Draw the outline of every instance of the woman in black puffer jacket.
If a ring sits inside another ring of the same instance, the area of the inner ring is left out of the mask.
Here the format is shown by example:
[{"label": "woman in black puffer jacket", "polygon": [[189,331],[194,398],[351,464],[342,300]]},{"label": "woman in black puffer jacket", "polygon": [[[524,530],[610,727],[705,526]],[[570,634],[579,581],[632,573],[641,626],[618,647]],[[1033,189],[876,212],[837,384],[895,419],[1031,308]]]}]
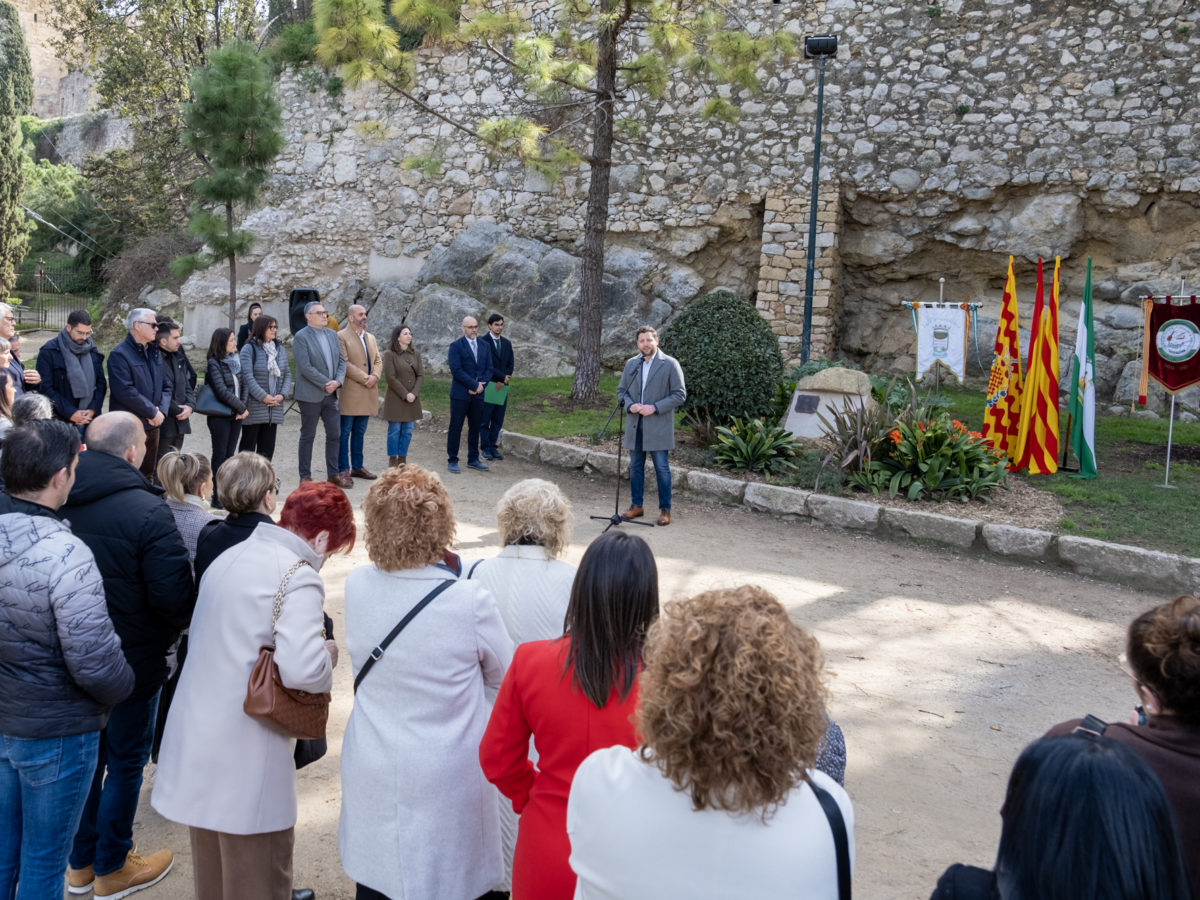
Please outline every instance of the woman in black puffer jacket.
[{"label": "woman in black puffer jacket", "polygon": [[[235,337],[231,329],[221,327],[214,331],[207,354],[205,383],[210,387],[219,400],[233,411],[233,416],[227,417],[209,415],[207,419],[212,442],[211,468],[214,476],[222,463],[236,452],[243,420],[247,417],[247,387],[241,375],[241,362],[237,350]],[[211,502],[213,508],[220,509],[221,505],[215,486]]]}]

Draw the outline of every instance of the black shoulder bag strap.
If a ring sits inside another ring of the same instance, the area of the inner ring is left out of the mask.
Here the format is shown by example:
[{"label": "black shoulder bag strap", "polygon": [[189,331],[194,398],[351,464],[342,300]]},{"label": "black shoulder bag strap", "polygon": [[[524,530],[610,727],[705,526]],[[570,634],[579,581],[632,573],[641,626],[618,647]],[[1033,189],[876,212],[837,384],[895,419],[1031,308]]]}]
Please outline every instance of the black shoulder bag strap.
[{"label": "black shoulder bag strap", "polygon": [[809,785],[820,804],[832,830],[836,853],[839,900],[851,900],[851,872],[847,831],[842,813],[835,799],[829,792],[810,780]]},{"label": "black shoulder bag strap", "polygon": [[446,580],[434,588],[415,606],[409,611],[391,631],[373,650],[354,680],[353,689],[355,693],[365,676],[377,661],[382,658],[387,648],[412,620],[434,599],[449,587],[456,582],[452,580]]}]

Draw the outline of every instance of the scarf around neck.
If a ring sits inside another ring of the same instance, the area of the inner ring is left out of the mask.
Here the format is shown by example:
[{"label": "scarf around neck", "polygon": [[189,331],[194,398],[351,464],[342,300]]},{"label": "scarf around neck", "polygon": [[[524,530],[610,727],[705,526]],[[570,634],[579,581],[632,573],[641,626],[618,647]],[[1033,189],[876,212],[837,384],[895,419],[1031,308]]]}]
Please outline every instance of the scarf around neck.
[{"label": "scarf around neck", "polygon": [[97,350],[93,340],[90,336],[81,346],[71,339],[65,326],[56,338],[63,356],[65,367],[73,398],[81,403],[90,401],[95,391],[96,382],[94,366],[89,359],[86,366],[83,360]]}]

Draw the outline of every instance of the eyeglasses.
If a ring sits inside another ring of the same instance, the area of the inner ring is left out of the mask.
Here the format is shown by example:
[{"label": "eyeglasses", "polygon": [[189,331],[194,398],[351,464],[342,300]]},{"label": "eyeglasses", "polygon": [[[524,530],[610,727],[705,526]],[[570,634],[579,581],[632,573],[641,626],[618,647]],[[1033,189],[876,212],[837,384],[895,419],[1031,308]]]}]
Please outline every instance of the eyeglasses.
[{"label": "eyeglasses", "polygon": [[321,316],[326,316],[328,315],[327,311],[323,310],[314,310],[310,312],[312,315]]},{"label": "eyeglasses", "polygon": [[266,331],[276,331],[278,326],[274,325],[269,325],[271,326],[267,326]]},{"label": "eyeglasses", "polygon": [[470,330],[478,330],[479,325],[466,325],[468,326],[463,326],[465,329]]},{"label": "eyeglasses", "polygon": [[281,479],[277,476],[274,480],[273,492],[278,493],[281,487]]},{"label": "eyeglasses", "polygon": [[141,324],[151,326],[149,327],[157,328],[158,324],[157,321],[138,320],[140,321],[136,324]]}]

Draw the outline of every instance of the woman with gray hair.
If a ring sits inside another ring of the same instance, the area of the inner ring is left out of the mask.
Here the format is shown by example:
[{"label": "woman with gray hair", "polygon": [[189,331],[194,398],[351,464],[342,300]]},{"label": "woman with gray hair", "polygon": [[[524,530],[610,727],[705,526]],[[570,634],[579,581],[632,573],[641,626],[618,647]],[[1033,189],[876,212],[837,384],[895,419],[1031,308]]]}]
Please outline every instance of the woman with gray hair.
[{"label": "woman with gray hair", "polygon": [[[481,583],[492,592],[514,646],[530,641],[552,640],[562,636],[576,568],[558,559],[569,544],[573,517],[570,502],[553,482],[535,478],[519,481],[503,495],[497,506],[497,523],[502,549],[496,557],[476,562],[469,568],[467,578]],[[518,817],[507,800],[500,796],[500,823],[505,879],[498,889],[509,890],[518,828]],[[530,741],[529,760],[536,763],[537,755]],[[495,691],[488,690],[488,700],[494,701]]]}]

